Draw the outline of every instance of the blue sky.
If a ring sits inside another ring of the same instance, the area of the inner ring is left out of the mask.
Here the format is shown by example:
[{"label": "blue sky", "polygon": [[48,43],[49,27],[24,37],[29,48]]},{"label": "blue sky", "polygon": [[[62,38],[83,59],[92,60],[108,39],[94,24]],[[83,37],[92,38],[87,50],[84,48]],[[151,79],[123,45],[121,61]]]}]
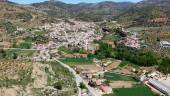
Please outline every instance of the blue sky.
[{"label": "blue sky", "polygon": [[[67,3],[75,3],[73,4],[83,2],[92,3],[104,1],[109,1],[122,2],[130,1],[133,2],[138,2],[142,0],[60,0]],[[46,0],[11,0],[9,1],[16,2],[22,4],[26,4],[38,2],[48,1]]]}]

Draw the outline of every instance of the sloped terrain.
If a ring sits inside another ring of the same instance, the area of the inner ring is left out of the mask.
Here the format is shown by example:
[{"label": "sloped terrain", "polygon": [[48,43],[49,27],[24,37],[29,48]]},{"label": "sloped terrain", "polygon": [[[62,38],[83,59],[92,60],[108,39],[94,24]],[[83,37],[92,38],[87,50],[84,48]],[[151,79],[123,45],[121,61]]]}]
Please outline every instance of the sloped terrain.
[{"label": "sloped terrain", "polygon": [[28,5],[29,6],[20,5],[10,2],[1,2],[0,5],[0,19],[1,21],[5,21],[5,20],[15,24],[15,25],[27,27],[34,26],[44,23],[42,22],[46,16],[44,15],[46,14],[40,11],[35,9],[35,8]]},{"label": "sloped terrain", "polygon": [[23,94],[27,96],[72,96],[76,96],[77,92],[76,85],[73,75],[66,69],[59,65],[58,63],[54,62],[47,62],[43,63],[39,62],[32,62],[20,60],[19,61],[13,60],[4,60],[4,61],[0,63],[1,68],[0,71],[0,96],[23,96]]},{"label": "sloped terrain", "polygon": [[168,3],[170,2],[166,0],[145,0],[143,1],[138,3],[134,6],[128,9],[123,13],[116,17],[115,20],[116,20],[120,23],[126,26],[152,26],[152,27],[164,25],[170,25],[170,19],[169,21],[170,13],[169,15],[170,11],[169,12],[170,7]]}]

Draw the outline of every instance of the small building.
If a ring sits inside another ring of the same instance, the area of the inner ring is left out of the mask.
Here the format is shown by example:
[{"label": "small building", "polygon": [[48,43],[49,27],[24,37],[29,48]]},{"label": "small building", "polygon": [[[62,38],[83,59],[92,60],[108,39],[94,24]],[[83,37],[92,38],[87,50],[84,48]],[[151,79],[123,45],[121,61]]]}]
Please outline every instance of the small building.
[{"label": "small building", "polygon": [[123,41],[124,45],[128,47],[135,48],[139,49],[141,47],[139,39],[136,35],[131,35],[133,36],[127,36]]},{"label": "small building", "polygon": [[105,85],[101,85],[100,88],[102,91],[103,92],[106,94],[108,94],[112,93],[112,88],[109,86]]},{"label": "small building", "polygon": [[166,48],[170,48],[170,42],[166,41],[161,41],[160,44],[161,47]]},{"label": "small building", "polygon": [[139,79],[140,79],[141,82],[145,82],[147,79],[147,78],[145,75],[141,75]]},{"label": "small building", "polygon": [[149,81],[150,86],[151,85],[158,90],[164,94],[168,96],[170,96],[170,86],[168,86],[157,80],[151,79]]}]

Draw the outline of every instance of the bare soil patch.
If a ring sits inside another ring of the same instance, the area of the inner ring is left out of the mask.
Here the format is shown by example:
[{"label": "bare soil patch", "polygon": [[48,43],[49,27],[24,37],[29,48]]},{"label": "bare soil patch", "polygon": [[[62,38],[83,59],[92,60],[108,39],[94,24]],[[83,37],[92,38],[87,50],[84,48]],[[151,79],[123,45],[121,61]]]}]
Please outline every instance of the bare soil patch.
[{"label": "bare soil patch", "polygon": [[111,70],[118,67],[118,65],[122,62],[120,60],[116,60],[114,61],[113,62],[113,63],[106,67],[106,70],[110,71]]},{"label": "bare soil patch", "polygon": [[132,86],[132,82],[128,81],[113,81],[115,82],[111,82],[110,85],[112,88],[131,88]]}]

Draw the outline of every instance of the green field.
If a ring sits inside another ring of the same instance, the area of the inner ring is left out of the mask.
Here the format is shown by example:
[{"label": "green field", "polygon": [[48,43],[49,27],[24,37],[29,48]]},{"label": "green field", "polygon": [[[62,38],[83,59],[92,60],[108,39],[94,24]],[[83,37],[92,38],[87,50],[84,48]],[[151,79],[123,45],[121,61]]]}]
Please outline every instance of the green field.
[{"label": "green field", "polygon": [[115,96],[154,96],[154,95],[151,90],[147,87],[143,85],[141,86],[131,88],[127,88],[113,89],[113,90],[115,94]]},{"label": "green field", "polygon": [[127,61],[122,61],[119,65],[119,67],[123,67],[129,64],[129,62]]},{"label": "green field", "polygon": [[135,79],[133,77],[120,74],[112,73],[114,72],[110,73],[112,72],[108,72],[104,74],[104,78],[110,81],[135,81]]},{"label": "green field", "polygon": [[77,64],[92,64],[92,60],[87,58],[66,58],[62,60],[61,61],[67,64],[72,64],[70,65],[74,64],[72,65]]}]

